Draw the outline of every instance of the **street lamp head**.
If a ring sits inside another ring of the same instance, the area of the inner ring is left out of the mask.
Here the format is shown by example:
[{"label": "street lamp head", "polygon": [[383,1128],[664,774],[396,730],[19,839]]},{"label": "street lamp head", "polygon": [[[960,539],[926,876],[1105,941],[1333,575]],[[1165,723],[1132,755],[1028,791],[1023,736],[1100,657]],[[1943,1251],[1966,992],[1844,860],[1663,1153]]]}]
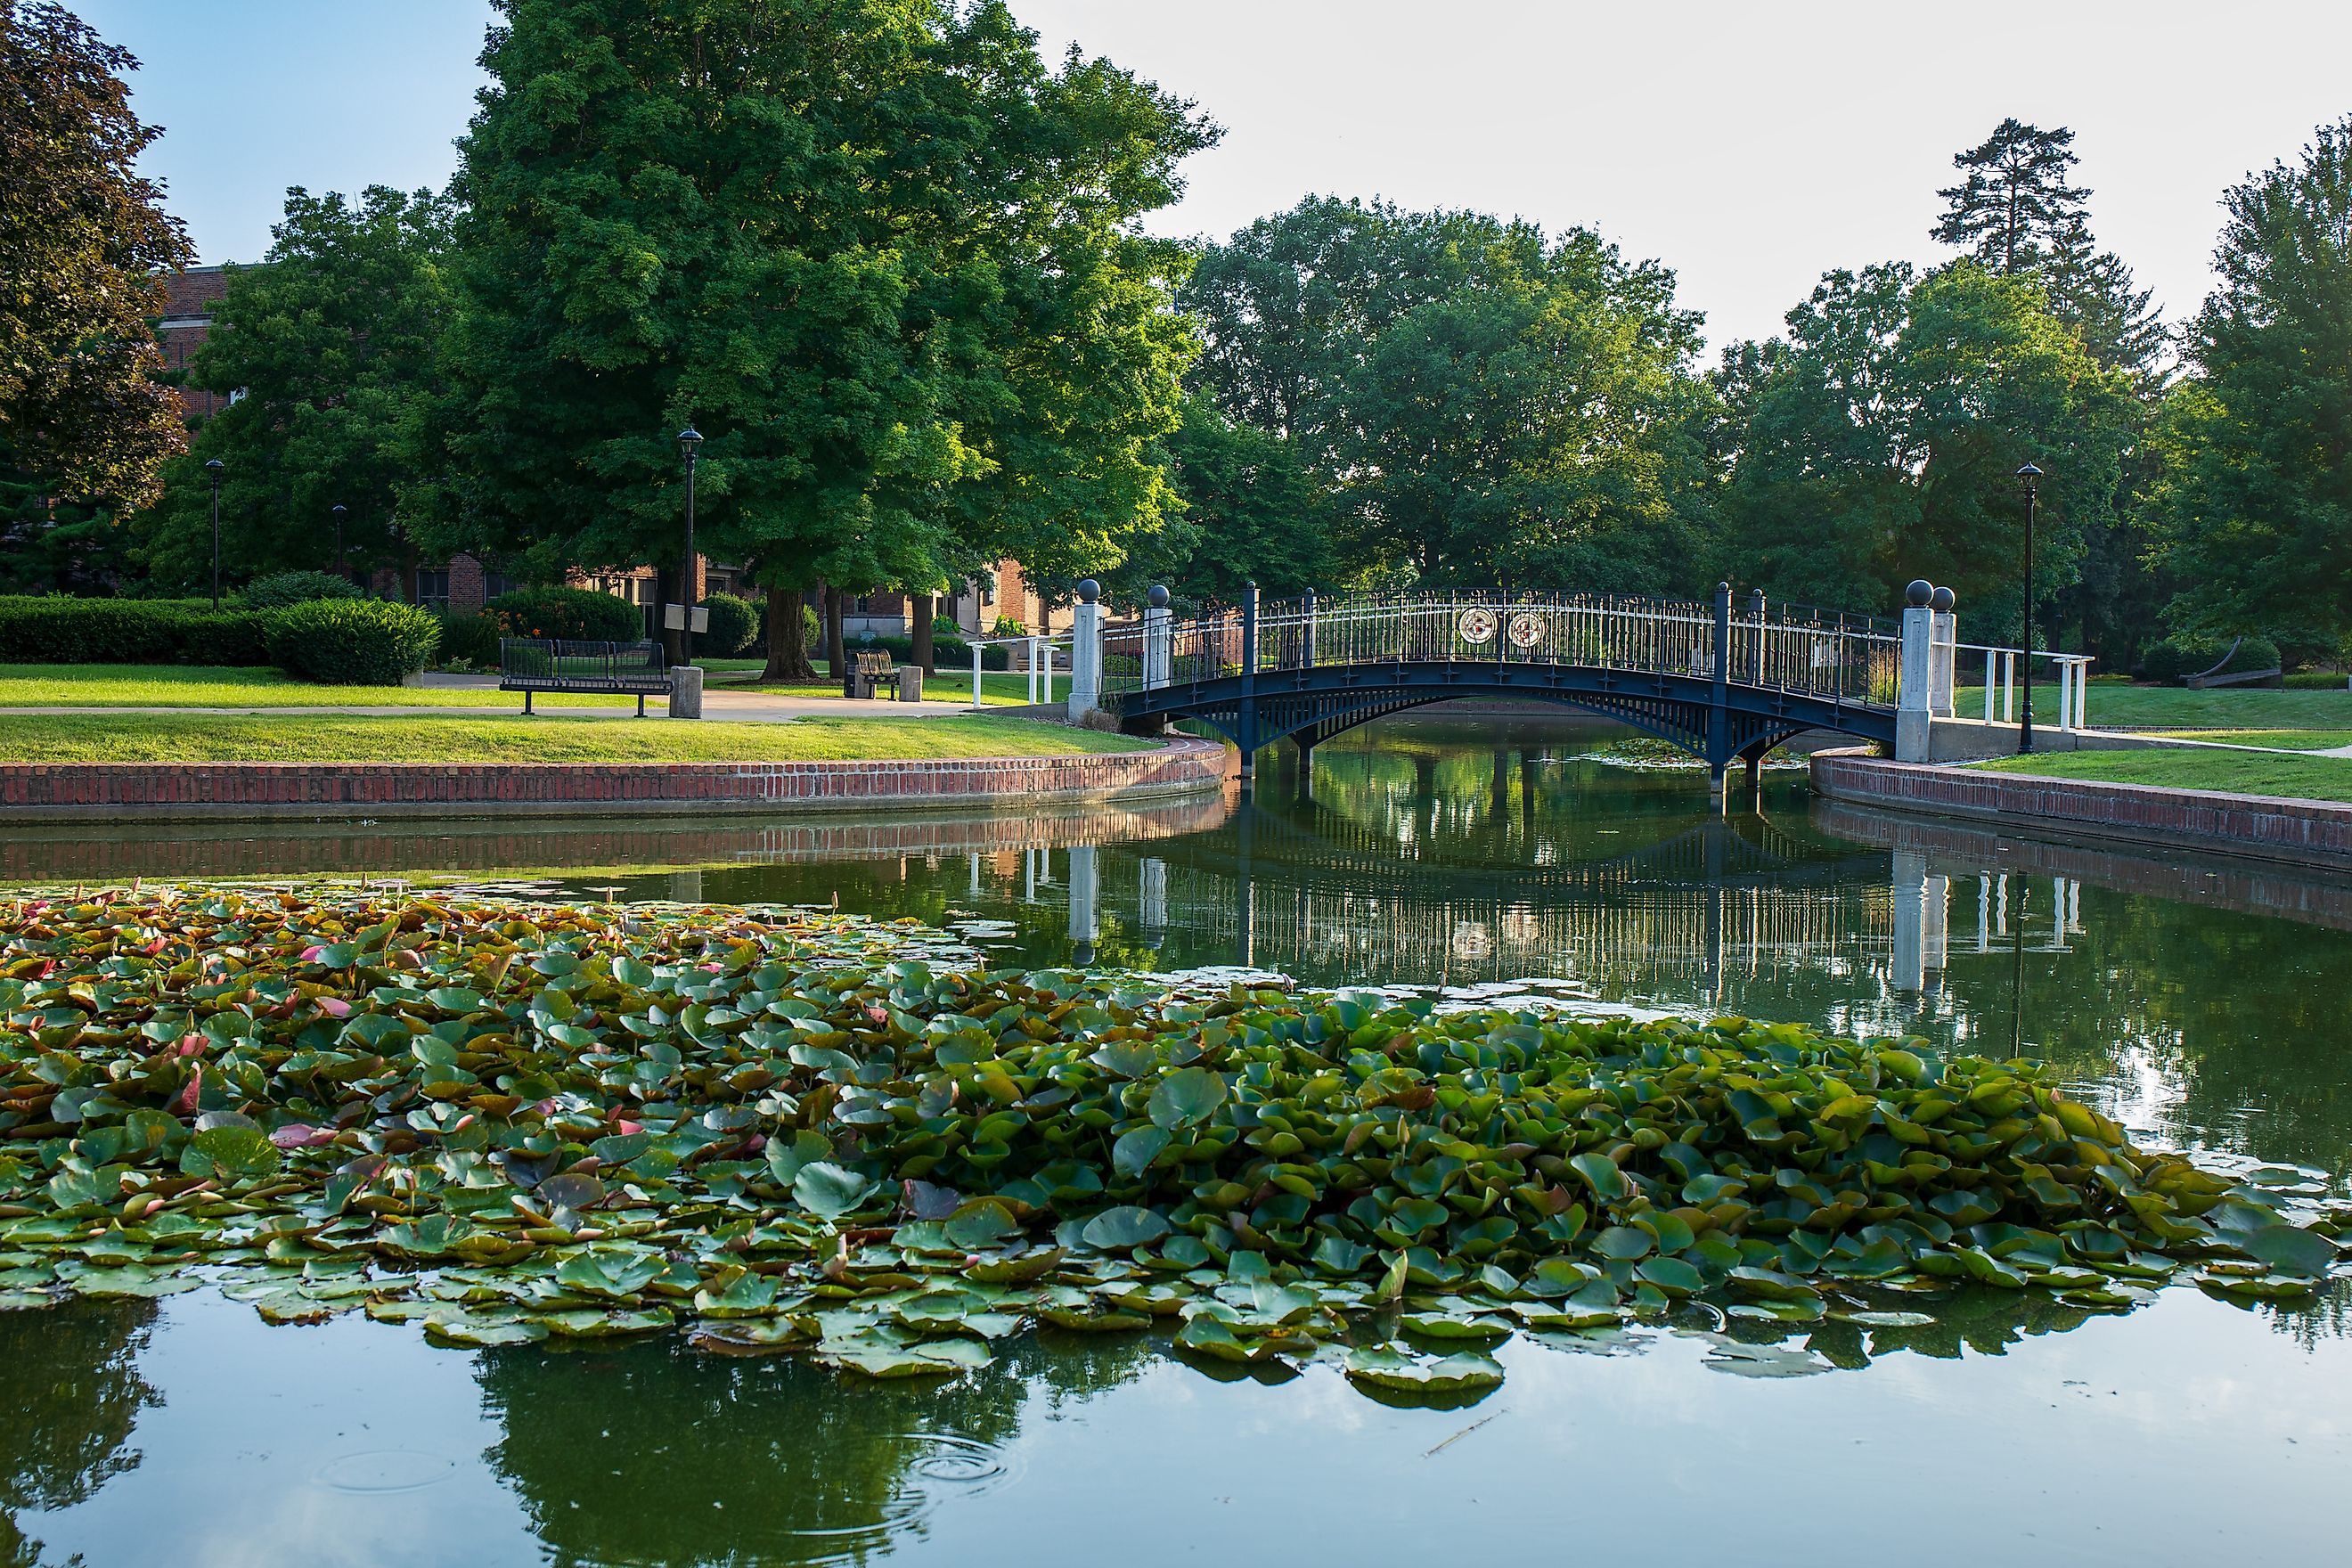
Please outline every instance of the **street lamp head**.
[{"label": "street lamp head", "polygon": [[703,437],[690,426],[679,432],[677,438],[683,455],[690,458],[695,455]]},{"label": "street lamp head", "polygon": [[2042,471],[2036,466],[2028,461],[2016,471],[2016,477],[2030,483],[2042,477]]},{"label": "street lamp head", "polygon": [[347,515],[347,508],[339,502],[331,508],[331,514],[340,521]]},{"label": "street lamp head", "polygon": [[226,467],[220,459],[215,458],[205,462],[204,467],[209,475],[216,480]]}]

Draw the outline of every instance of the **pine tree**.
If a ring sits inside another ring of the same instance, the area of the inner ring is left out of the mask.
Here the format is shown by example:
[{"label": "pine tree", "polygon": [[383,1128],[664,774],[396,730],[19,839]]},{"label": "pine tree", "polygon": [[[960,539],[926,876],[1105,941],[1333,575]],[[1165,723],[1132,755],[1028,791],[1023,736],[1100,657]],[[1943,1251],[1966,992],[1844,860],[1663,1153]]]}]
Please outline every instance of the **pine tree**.
[{"label": "pine tree", "polygon": [[2054,251],[2063,234],[2083,219],[2091,192],[2070,185],[2069,176],[2079,157],[2071,151],[2074,133],[2063,126],[2048,132],[2011,118],[2005,118],[1983,144],[1953,158],[1965,178],[1959,185],[1940,190],[1948,209],[1931,236],[1938,241],[1969,252],[1990,271],[2003,277],[2037,269]]}]

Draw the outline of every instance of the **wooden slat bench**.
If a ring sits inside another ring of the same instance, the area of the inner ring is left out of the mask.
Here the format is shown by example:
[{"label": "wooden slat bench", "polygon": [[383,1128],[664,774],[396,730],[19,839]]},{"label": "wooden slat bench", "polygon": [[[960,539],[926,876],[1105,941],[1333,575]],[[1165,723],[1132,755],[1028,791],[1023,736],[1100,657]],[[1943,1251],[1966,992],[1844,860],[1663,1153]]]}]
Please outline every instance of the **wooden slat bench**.
[{"label": "wooden slat bench", "polygon": [[638,717],[644,717],[646,696],[668,696],[672,686],[660,645],[654,642],[619,643],[504,637],[501,641],[499,689],[524,693],[524,713],[532,713],[532,697],[539,692],[556,692],[635,695]]}]

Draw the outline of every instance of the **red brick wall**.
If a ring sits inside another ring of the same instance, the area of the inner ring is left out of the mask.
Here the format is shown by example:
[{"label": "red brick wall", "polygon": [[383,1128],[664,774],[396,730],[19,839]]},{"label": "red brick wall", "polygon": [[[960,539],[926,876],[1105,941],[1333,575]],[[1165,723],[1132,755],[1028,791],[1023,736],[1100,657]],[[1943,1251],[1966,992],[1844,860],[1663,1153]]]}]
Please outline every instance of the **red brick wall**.
[{"label": "red brick wall", "polygon": [[[170,275],[164,279],[166,300],[163,316],[157,328],[157,338],[167,369],[184,372],[208,336],[210,317],[226,290],[229,268],[215,267]],[[226,405],[226,398],[184,384],[178,388],[185,418],[204,417]]]},{"label": "red brick wall", "polygon": [[2352,866],[2352,805],[2053,778],[1926,764],[1902,763],[1832,752],[1814,753],[1811,765],[1814,789],[1832,799],[2188,847],[2303,863]]},{"label": "red brick wall", "polygon": [[0,813],[26,818],[124,819],[317,814],[342,809],[483,815],[686,808],[708,811],[773,809],[780,806],[866,808],[886,805],[1173,793],[1223,788],[1227,756],[1223,746],[1181,736],[1152,751],[1049,757],[837,763],[619,764],[431,764],[150,763],[0,764]]}]

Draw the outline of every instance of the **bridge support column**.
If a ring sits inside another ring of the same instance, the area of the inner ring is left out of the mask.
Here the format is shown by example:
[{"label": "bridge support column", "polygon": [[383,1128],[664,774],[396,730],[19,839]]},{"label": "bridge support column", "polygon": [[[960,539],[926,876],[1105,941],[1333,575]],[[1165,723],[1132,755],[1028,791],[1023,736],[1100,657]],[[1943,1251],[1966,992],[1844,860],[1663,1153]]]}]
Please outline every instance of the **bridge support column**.
[{"label": "bridge support column", "polygon": [[1077,584],[1079,602],[1073,607],[1072,652],[1071,658],[1073,682],[1067,701],[1067,717],[1072,723],[1082,722],[1087,714],[1100,706],[1102,661],[1102,607],[1099,602],[1100,586],[1089,577]]},{"label": "bridge support column", "polygon": [[1172,661],[1171,616],[1169,589],[1157,584],[1150,589],[1143,616],[1142,683],[1145,691],[1160,690],[1170,685]]},{"label": "bridge support column", "polygon": [[1935,647],[1934,637],[1933,586],[1923,579],[1911,582],[1906,591],[1907,606],[1902,613],[1895,742],[1896,761],[1920,763],[1932,760]]},{"label": "bridge support column", "polygon": [[1709,763],[1709,806],[1714,815],[1720,816],[1727,810],[1727,768],[1724,763]]}]

